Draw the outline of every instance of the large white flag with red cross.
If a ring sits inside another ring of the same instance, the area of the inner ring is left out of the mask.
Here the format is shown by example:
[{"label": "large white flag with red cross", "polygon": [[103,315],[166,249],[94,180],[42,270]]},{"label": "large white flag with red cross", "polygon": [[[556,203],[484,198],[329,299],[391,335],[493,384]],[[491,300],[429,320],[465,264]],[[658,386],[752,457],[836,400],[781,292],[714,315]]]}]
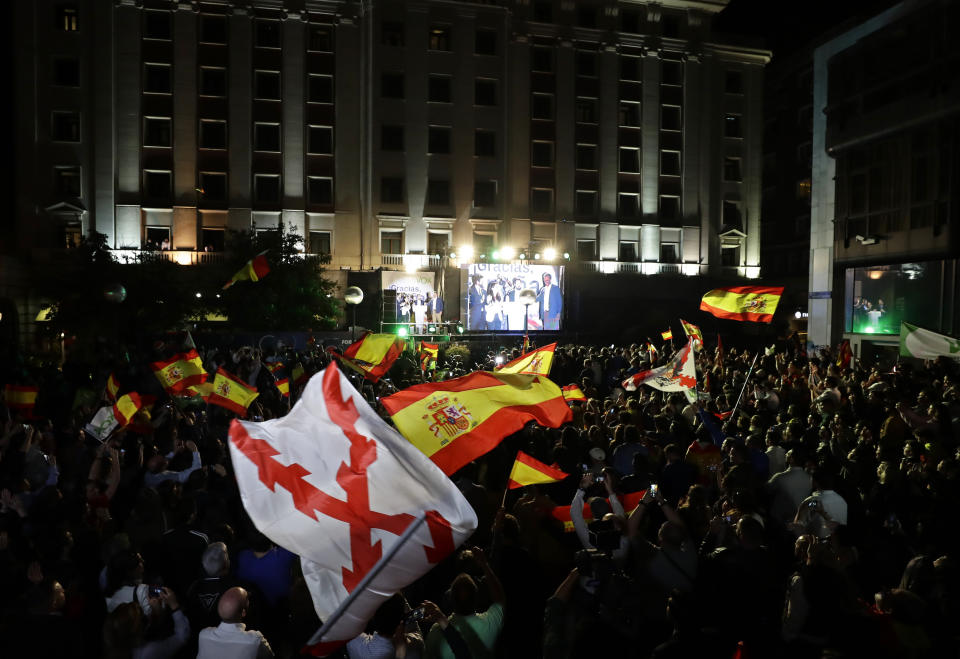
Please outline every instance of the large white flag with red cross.
[{"label": "large white flag with red cross", "polygon": [[696,374],[693,350],[695,338],[689,335],[687,344],[664,366],[642,371],[632,375],[622,382],[622,386],[628,391],[635,391],[642,383],[659,390],[671,392],[692,389],[696,387]]},{"label": "large white flag with red cross", "polygon": [[299,555],[317,615],[325,622],[404,532],[419,517],[425,515],[425,521],[347,608],[342,617],[307,651],[324,656],[360,633],[383,601],[430,570],[469,536],[478,525],[475,513],[455,485],[431,460],[387,424],[369,406],[333,364],[309,381],[301,397],[288,416],[258,423],[235,420],[230,427],[229,444],[243,503],[256,527],[277,544]]}]

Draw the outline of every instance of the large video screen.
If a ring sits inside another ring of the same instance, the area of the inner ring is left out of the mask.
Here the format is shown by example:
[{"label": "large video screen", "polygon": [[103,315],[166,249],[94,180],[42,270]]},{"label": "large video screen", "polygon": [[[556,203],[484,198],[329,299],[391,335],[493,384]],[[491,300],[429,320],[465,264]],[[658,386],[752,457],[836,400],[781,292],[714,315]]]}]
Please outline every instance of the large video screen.
[{"label": "large video screen", "polygon": [[845,331],[866,334],[899,334],[900,322],[904,321],[935,330],[939,329],[940,319],[939,315],[942,281],[943,261],[922,262],[846,269]]},{"label": "large video screen", "polygon": [[[463,321],[469,331],[555,331],[562,329],[564,306],[564,266],[539,264],[496,264],[478,263],[463,266],[462,312],[465,317]],[[519,293],[525,289],[531,289],[536,296],[536,302],[527,306],[519,301]]]}]

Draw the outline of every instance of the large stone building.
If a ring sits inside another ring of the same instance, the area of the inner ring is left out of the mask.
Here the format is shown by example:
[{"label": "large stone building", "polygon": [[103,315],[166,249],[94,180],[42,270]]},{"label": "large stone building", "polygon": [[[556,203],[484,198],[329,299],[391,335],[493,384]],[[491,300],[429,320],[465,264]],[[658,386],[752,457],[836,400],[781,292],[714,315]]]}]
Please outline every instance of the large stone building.
[{"label": "large stone building", "polygon": [[[500,247],[569,253],[570,272],[664,276],[702,275],[758,278],[760,274],[762,79],[769,52],[722,42],[710,33],[711,19],[728,0],[596,1],[546,0],[460,1],[211,0],[17,0],[14,11],[18,181],[14,216],[4,238],[7,271],[35,267],[94,229],[121,255],[169,245],[168,257],[187,266],[221,258],[225,229],[273,229],[281,222],[304,236],[306,253],[330,253],[332,269],[346,284],[350,273],[387,268],[436,268],[451,251],[490,255]],[[23,323],[41,302],[8,288],[2,295],[18,299]]]}]

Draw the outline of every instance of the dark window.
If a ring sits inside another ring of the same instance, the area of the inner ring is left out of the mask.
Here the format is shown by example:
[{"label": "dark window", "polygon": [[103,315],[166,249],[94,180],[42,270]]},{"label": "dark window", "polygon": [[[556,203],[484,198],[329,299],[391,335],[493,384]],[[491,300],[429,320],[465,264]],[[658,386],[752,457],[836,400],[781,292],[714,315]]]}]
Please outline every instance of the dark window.
[{"label": "dark window", "polygon": [[144,193],[146,197],[153,199],[166,199],[170,197],[172,192],[172,176],[170,171],[144,171]]},{"label": "dark window", "polygon": [[742,137],[742,119],[741,115],[735,114],[726,114],[724,121],[724,137],[738,138]]},{"label": "dark window", "polygon": [[551,48],[544,46],[534,46],[531,55],[531,67],[533,71],[544,72],[553,72],[553,52]]},{"label": "dark window", "polygon": [[675,38],[679,37],[680,29],[680,21],[678,17],[673,15],[667,14],[662,17],[663,33],[664,36],[670,38]]},{"label": "dark window", "polygon": [[665,151],[661,151],[661,175],[677,176],[681,175],[681,155],[679,151]]},{"label": "dark window", "polygon": [[495,242],[495,234],[492,233],[473,231],[473,241],[474,253],[477,254],[489,255],[493,251]]},{"label": "dark window", "polygon": [[143,28],[144,32],[143,37],[149,39],[170,40],[172,32],[172,14],[168,11],[156,11],[146,10],[144,14]]},{"label": "dark window", "polygon": [[679,244],[675,243],[661,243],[660,254],[660,263],[679,263]]},{"label": "dark window", "polygon": [[201,120],[200,125],[199,147],[207,149],[225,149],[227,142],[227,131],[226,122],[220,121],[209,121]]},{"label": "dark window", "polygon": [[661,62],[661,83],[667,85],[682,85],[682,62],[673,60],[665,60]]},{"label": "dark window", "polygon": [[582,239],[577,241],[577,256],[579,260],[586,261],[596,260],[596,240]]},{"label": "dark window", "polygon": [[497,81],[492,79],[480,78],[475,79],[475,105],[482,106],[495,106],[497,103]]},{"label": "dark window", "polygon": [[583,76],[595,76],[597,67],[597,54],[593,52],[578,51],[576,57],[576,62],[577,74]]},{"label": "dark window", "polygon": [[548,214],[552,212],[553,204],[553,188],[533,188],[531,191],[531,209],[533,213],[542,214]]},{"label": "dark window", "polygon": [[227,196],[227,175],[224,173],[208,173],[204,172],[200,174],[200,181],[201,195],[202,199],[210,201],[225,201]]},{"label": "dark window", "polygon": [[741,222],[740,205],[738,201],[723,200],[722,221],[723,225],[735,227],[739,227]]},{"label": "dark window", "polygon": [[619,153],[619,171],[626,173],[640,173],[640,166],[639,149],[631,148],[620,148]]},{"label": "dark window", "polygon": [[276,175],[254,175],[254,190],[256,201],[263,203],[274,203],[279,201],[280,197],[280,177]]},{"label": "dark window", "polygon": [[75,58],[57,58],[53,60],[53,84],[58,86],[71,87],[78,87],[80,84],[80,71],[79,60]]},{"label": "dark window", "polygon": [[255,123],[254,128],[254,151],[278,152],[281,150],[280,143],[281,139],[280,134],[280,125],[271,123]]},{"label": "dark window", "polygon": [[382,231],[380,235],[381,241],[381,254],[402,254],[402,243],[403,233],[400,231]]},{"label": "dark window", "polygon": [[492,207],[496,205],[497,187],[497,182],[492,180],[486,180],[482,181],[475,181],[474,190],[474,205],[477,207]]},{"label": "dark window", "polygon": [[731,94],[743,94],[743,77],[741,71],[729,70],[725,72],[725,92]]},{"label": "dark window", "polygon": [[739,245],[723,245],[721,248],[721,266],[730,267],[734,267],[739,266],[740,262],[739,253]]},{"label": "dark window", "polygon": [[621,9],[621,31],[629,33],[636,34],[640,32],[640,20],[639,13],[635,11]]},{"label": "dark window", "polygon": [[227,24],[226,17],[221,15],[208,15],[201,15],[200,38],[201,42],[215,44],[226,44],[227,40]]},{"label": "dark window", "polygon": [[428,130],[428,153],[439,154],[445,154],[450,153],[450,127],[430,126]]},{"label": "dark window", "polygon": [[661,218],[670,220],[679,219],[680,215],[680,200],[678,196],[666,195],[661,195],[659,201],[659,213]]},{"label": "dark window", "polygon": [[321,254],[331,254],[331,235],[329,231],[309,231],[309,247],[310,253]]},{"label": "dark window", "polygon": [[428,246],[427,250],[428,254],[440,254],[444,253],[449,245],[449,235],[445,233],[428,233]]},{"label": "dark window", "polygon": [[661,107],[661,126],[662,130],[676,131],[680,131],[682,126],[681,109],[679,106],[669,106],[665,105]]},{"label": "dark window", "polygon": [[442,75],[430,75],[428,78],[428,101],[435,102],[449,103],[452,99],[452,88],[450,76]]},{"label": "dark window", "polygon": [[585,28],[597,28],[597,10],[593,7],[580,7],[578,10],[578,26]]},{"label": "dark window", "polygon": [[333,52],[333,33],[330,25],[311,24],[309,27],[308,44],[308,50],[316,52]]},{"label": "dark window", "polygon": [[54,169],[54,188],[59,195],[63,197],[79,198],[82,196],[81,191],[81,169],[78,165],[68,167],[58,167]]},{"label": "dark window", "polygon": [[626,127],[639,127],[641,124],[641,117],[640,104],[631,102],[621,102],[619,108],[619,125]]},{"label": "dark window", "polygon": [[404,127],[401,125],[381,125],[381,149],[385,151],[404,151]]},{"label": "dark window", "polygon": [[596,145],[591,145],[580,144],[576,146],[576,169],[592,170],[596,170]]},{"label": "dark window", "polygon": [[531,117],[534,119],[542,119],[549,120],[553,118],[553,94],[534,93],[532,98],[531,111]]},{"label": "dark window", "polygon": [[450,184],[448,180],[429,179],[427,187],[427,205],[450,205]]},{"label": "dark window", "polygon": [[310,75],[308,79],[309,81],[308,98],[309,102],[320,103],[333,103],[334,99],[334,86],[332,76],[322,75]]},{"label": "dark window", "polygon": [[202,246],[204,251],[213,252],[221,252],[225,250],[225,230],[218,228],[202,228]]},{"label": "dark window", "polygon": [[596,99],[590,98],[577,98],[575,106],[575,121],[582,123],[597,123],[597,103]]},{"label": "dark window", "polygon": [[222,97],[226,95],[226,70],[221,68],[214,68],[202,67],[200,70],[200,95],[209,96]]},{"label": "dark window", "polygon": [[144,92],[151,93],[170,93],[171,89],[171,66],[164,64],[144,64],[144,80],[143,82]]},{"label": "dark window", "polygon": [[308,153],[329,155],[333,154],[333,131],[332,127],[324,126],[309,126],[308,131]]},{"label": "dark window", "polygon": [[497,35],[496,31],[488,29],[477,29],[475,35],[475,53],[481,55],[496,55],[497,43]]},{"label": "dark window", "polygon": [[333,183],[331,178],[325,177],[308,177],[309,191],[308,189],[310,204],[330,206],[333,202]]},{"label": "dark window", "polygon": [[52,121],[51,132],[53,141],[66,142],[80,142],[80,113],[76,112],[54,112],[52,115]]},{"label": "dark window", "polygon": [[585,216],[589,216],[595,213],[596,209],[597,192],[592,190],[587,191],[583,190],[577,190],[575,196],[575,210],[578,215]]},{"label": "dark window", "polygon": [[637,245],[636,241],[620,241],[619,246],[619,261],[626,262],[633,262],[637,261]]},{"label": "dark window", "polygon": [[622,56],[620,59],[620,77],[622,80],[637,81],[642,80],[642,77],[640,64],[641,58],[629,56]]},{"label": "dark window", "polygon": [[404,75],[401,73],[383,73],[381,76],[381,96],[387,98],[403,99],[405,94],[404,89]]},{"label": "dark window", "polygon": [[71,3],[69,4],[61,4],[56,7],[55,18],[55,29],[70,32],[75,32],[79,30],[79,22],[78,9],[76,4]]},{"label": "dark window", "polygon": [[726,157],[724,160],[724,181],[738,182],[742,181],[741,162],[741,158],[736,158]]},{"label": "dark window", "polygon": [[533,141],[531,151],[531,165],[535,167],[553,167],[554,146],[552,142],[546,141]]},{"label": "dark window", "polygon": [[143,142],[144,146],[159,147],[169,147],[172,145],[171,140],[171,120],[168,118],[144,118],[144,131]]},{"label": "dark window", "polygon": [[405,44],[404,31],[404,27],[403,23],[397,22],[388,22],[386,21],[381,24],[381,41],[382,45],[398,47],[403,47]]},{"label": "dark window", "polygon": [[380,201],[386,203],[402,203],[404,200],[404,182],[402,178],[396,177],[381,177],[381,188]]},{"label": "dark window", "polygon": [[429,29],[428,49],[438,51],[451,51],[451,30],[450,26],[444,25],[432,25]]},{"label": "dark window", "polygon": [[269,71],[255,71],[255,98],[263,100],[280,100],[281,96],[281,80],[279,72]]},{"label": "dark window", "polygon": [[633,218],[637,217],[639,210],[639,196],[636,194],[622,193],[618,194],[619,216],[626,218]]},{"label": "dark window", "polygon": [[535,0],[533,4],[533,21],[540,22],[549,23],[553,21],[553,2],[549,0]]},{"label": "dark window", "polygon": [[280,48],[281,43],[280,22],[275,20],[257,20],[255,23],[255,46],[261,48]]},{"label": "dark window", "polygon": [[475,155],[483,157],[494,157],[496,154],[496,133],[492,131],[478,129],[475,133]]}]

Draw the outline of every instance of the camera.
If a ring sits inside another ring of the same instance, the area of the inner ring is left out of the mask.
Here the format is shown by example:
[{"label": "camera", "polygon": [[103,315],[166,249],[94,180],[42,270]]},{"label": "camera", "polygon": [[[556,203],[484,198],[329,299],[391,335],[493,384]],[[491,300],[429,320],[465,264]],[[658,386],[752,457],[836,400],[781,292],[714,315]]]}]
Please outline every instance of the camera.
[{"label": "camera", "polygon": [[159,598],[163,596],[163,586],[159,584],[152,584],[149,588],[149,597],[155,598]]},{"label": "camera", "polygon": [[809,509],[814,509],[818,507],[818,503],[814,500],[815,501],[809,501],[806,505]]},{"label": "camera", "polygon": [[620,547],[622,534],[616,527],[613,521],[609,520],[597,520],[590,523],[588,527],[588,535],[590,544],[598,550],[602,552],[612,552]]},{"label": "camera", "polygon": [[423,606],[412,609],[405,614],[404,619],[407,621],[419,621],[423,619],[425,615],[425,609]]},{"label": "camera", "polygon": [[649,492],[651,496],[656,497],[658,493],[658,484],[656,483],[651,483],[649,488]]}]

